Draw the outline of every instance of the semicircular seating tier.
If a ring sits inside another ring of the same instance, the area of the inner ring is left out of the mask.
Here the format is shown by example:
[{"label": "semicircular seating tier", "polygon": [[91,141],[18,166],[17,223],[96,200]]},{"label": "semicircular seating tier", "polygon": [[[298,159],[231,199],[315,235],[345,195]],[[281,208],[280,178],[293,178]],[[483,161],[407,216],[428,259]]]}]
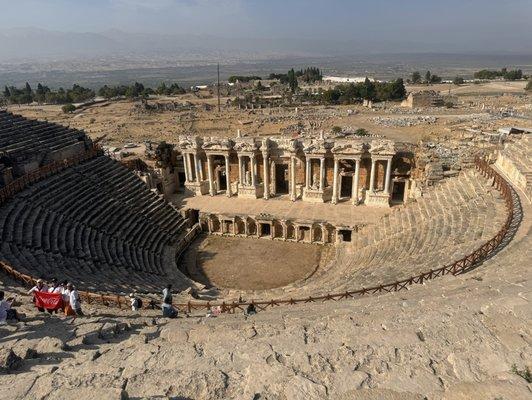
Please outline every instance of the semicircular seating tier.
[{"label": "semicircular seating tier", "polygon": [[[475,170],[469,170],[461,173],[459,177],[448,179],[443,183],[428,190],[425,195],[414,202],[394,209],[375,224],[366,226],[354,234],[351,243],[342,243],[336,249],[334,255],[327,265],[309,278],[284,287],[268,291],[249,292],[247,296],[259,299],[301,297],[331,293],[338,293],[377,286],[408,278],[452,263],[471,253],[494,236],[504,224],[506,217],[505,203],[500,193],[495,188],[491,187],[491,183]],[[228,298],[235,293],[228,292]]]},{"label": "semicircular seating tier", "polygon": [[0,110],[0,164],[13,168],[14,177],[20,176],[51,161],[57,161],[71,157],[90,148],[92,142],[83,131],[44,121],[34,120]]},{"label": "semicircular seating tier", "polygon": [[78,285],[81,289],[114,292],[138,291],[143,292],[159,291],[166,283],[172,283],[179,288],[187,287],[189,280],[177,270],[175,263],[176,249],[186,231],[188,221],[174,208],[158,195],[148,189],[138,177],[119,163],[105,156],[98,156],[75,166],[71,167],[34,184],[17,194],[0,209],[0,230],[2,241],[0,249],[0,259],[21,272],[36,277],[67,279]]}]

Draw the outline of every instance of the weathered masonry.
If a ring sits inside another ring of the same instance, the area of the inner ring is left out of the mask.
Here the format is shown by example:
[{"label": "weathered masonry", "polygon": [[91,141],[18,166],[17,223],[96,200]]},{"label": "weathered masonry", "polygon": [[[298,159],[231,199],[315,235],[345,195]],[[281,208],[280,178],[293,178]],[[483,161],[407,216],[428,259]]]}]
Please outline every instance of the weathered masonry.
[{"label": "weathered masonry", "polygon": [[350,139],[297,139],[238,137],[234,139],[180,137],[178,141],[178,148],[183,157],[186,189],[197,195],[215,195],[237,196],[241,198],[265,198],[285,196],[292,201],[323,202],[349,202],[355,205],[389,206],[390,202],[401,203],[408,197],[409,177],[395,169],[399,163],[394,143],[390,140],[374,139],[367,141],[362,138]]},{"label": "weathered masonry", "polygon": [[257,238],[295,242],[311,243],[325,245],[335,244],[341,242],[351,241],[351,237],[353,233],[358,231],[361,226],[335,226],[325,221],[299,220],[296,221],[283,218],[278,218],[268,214],[249,215],[231,214],[217,214],[200,212],[199,215],[200,226],[203,231],[213,235],[232,236]]}]

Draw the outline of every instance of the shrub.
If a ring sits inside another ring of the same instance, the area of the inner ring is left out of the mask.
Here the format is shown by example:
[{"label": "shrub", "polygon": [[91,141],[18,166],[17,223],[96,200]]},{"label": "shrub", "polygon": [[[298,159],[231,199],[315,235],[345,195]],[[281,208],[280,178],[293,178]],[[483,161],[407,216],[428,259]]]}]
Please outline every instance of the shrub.
[{"label": "shrub", "polygon": [[76,107],[72,104],[70,103],[63,106],[62,105],[62,110],[65,114],[74,112],[76,109]]}]

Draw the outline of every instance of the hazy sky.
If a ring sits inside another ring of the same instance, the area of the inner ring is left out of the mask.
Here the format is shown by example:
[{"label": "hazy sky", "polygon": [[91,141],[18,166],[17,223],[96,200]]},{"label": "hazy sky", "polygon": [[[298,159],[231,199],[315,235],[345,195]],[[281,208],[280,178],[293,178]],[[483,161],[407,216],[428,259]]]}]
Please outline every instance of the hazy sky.
[{"label": "hazy sky", "polygon": [[190,34],[203,34],[230,37],[273,38],[317,38],[340,41],[363,40],[384,41],[388,40],[438,44],[463,42],[466,50],[478,48],[482,52],[491,47],[499,49],[532,48],[532,0],[367,0],[363,1],[353,0],[0,0],[0,28],[33,27],[62,31],[97,32],[113,29],[135,32]]}]

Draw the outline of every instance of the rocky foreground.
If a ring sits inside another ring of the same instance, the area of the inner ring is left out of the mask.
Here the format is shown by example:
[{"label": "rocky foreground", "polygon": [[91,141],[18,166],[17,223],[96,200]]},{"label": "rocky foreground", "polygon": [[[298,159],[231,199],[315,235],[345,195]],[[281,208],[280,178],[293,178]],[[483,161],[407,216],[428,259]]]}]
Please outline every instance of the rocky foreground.
[{"label": "rocky foreground", "polygon": [[[241,314],[207,318],[199,314],[170,321],[159,317],[156,311],[146,310],[138,314],[125,310],[84,307],[90,315],[71,324],[58,317],[37,313],[30,307],[28,297],[18,296],[25,304],[18,309],[28,314],[24,322],[0,326],[0,399],[119,399],[160,398],[183,399],[325,399],[458,399],[511,400],[532,398],[532,384],[525,370],[532,367],[532,306],[530,215],[529,209],[513,241],[497,255],[472,272],[458,277],[448,277],[393,294],[348,301],[323,303],[271,309],[248,318]],[[11,293],[23,290],[1,275],[1,287]]]}]

